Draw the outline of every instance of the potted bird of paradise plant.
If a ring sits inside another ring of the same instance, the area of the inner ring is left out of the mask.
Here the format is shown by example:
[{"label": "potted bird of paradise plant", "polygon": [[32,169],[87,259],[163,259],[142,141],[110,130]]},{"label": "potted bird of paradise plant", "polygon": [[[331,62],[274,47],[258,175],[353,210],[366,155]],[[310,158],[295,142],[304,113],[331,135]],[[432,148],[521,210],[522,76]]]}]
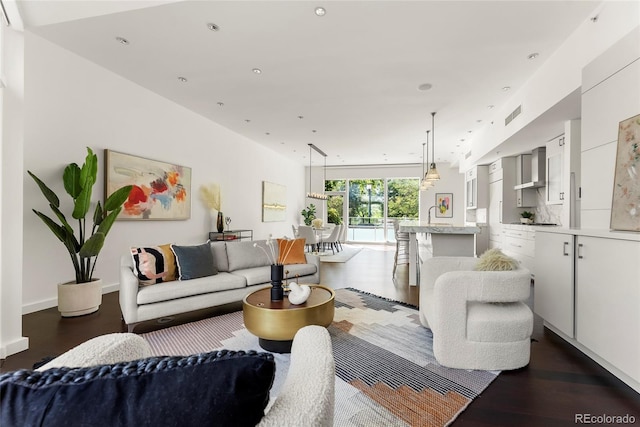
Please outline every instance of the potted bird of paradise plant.
[{"label": "potted bird of paradise plant", "polygon": [[57,221],[37,210],[32,210],[63,244],[70,256],[75,273],[75,280],[58,284],[58,309],[63,317],[72,317],[92,313],[98,310],[102,300],[102,289],[101,280],[93,277],[94,271],[99,254],[104,245],[105,239],[129,195],[132,186],[124,186],[113,193],[106,199],[104,206],[98,201],[92,216],[92,226],[87,230],[87,216],[90,210],[93,187],[96,181],[98,168],[97,155],[87,146],[87,156],[82,166],[72,163],[66,166],[62,177],[65,191],[73,200],[72,218],[77,220],[77,235],[60,208],[60,199],[46,184],[30,171],[28,173],[36,183],[47,201]]}]

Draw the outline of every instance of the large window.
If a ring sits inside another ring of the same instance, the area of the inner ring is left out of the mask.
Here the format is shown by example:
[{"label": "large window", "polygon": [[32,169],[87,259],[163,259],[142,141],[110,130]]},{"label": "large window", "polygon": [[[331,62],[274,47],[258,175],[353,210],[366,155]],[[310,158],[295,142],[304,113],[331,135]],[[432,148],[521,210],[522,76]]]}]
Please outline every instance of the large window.
[{"label": "large window", "polygon": [[[419,178],[394,178],[390,179],[375,178],[371,179],[329,180],[325,182],[325,190],[329,196],[327,203],[327,222],[338,224],[345,222],[348,226],[346,237],[348,241],[371,242],[380,242],[395,241],[392,221],[398,219],[417,219],[419,212]],[[345,210],[344,203],[348,198],[348,204]]]}]

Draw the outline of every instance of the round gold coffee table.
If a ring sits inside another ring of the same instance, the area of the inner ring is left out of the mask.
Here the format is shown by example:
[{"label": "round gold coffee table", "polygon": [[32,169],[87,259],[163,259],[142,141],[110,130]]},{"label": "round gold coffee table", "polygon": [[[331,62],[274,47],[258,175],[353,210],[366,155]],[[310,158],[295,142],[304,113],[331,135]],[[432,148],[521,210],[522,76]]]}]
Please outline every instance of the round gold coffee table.
[{"label": "round gold coffee table", "polygon": [[245,326],[250,332],[258,337],[260,346],[266,350],[279,353],[286,353],[290,352],[293,337],[300,328],[311,325],[329,326],[333,320],[334,314],[334,304],[335,292],[330,288],[320,285],[309,285],[311,289],[311,294],[305,303],[298,305],[290,304],[286,295],[282,301],[271,301],[270,291],[271,286],[258,290],[247,295],[243,300],[243,316]]}]

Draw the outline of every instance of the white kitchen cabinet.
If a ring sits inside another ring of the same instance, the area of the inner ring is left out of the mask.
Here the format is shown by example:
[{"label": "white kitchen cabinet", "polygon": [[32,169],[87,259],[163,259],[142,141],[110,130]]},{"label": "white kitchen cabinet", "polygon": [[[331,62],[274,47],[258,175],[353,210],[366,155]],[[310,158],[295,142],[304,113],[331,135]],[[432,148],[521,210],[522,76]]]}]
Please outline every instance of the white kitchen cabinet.
[{"label": "white kitchen cabinet", "polygon": [[466,197],[465,197],[467,209],[473,209],[477,208],[477,167],[475,167],[466,172],[465,176],[466,186]]},{"label": "white kitchen cabinet", "polygon": [[532,226],[522,225],[510,225],[506,224],[502,226],[502,252],[515,259],[525,268],[529,269],[533,276],[535,273],[535,231]]},{"label": "white kitchen cabinet", "polygon": [[564,157],[565,137],[561,136],[549,142],[546,147],[546,168],[547,174],[546,197],[546,204],[563,204],[565,192],[563,182]]},{"label": "white kitchen cabinet", "polygon": [[534,311],[544,319],[545,325],[592,358],[640,393],[640,299],[640,236],[634,233],[612,232],[605,230],[558,229],[537,228],[535,241],[536,273],[534,288]]},{"label": "white kitchen cabinet", "polygon": [[501,226],[502,222],[503,188],[503,180],[499,180],[490,183],[489,194],[489,248],[501,248],[502,238],[501,236],[502,230]]},{"label": "white kitchen cabinet", "polygon": [[[488,166],[476,166],[465,173],[465,180],[466,184],[465,191],[465,204],[467,210],[474,210],[480,208],[486,209],[488,206],[488,176]],[[471,222],[475,222],[475,215],[471,215]],[[465,219],[466,221],[470,221],[469,214]]]},{"label": "white kitchen cabinet", "polygon": [[516,192],[513,188],[516,182],[516,157],[505,157],[489,165],[489,248],[502,248],[502,224],[508,224],[519,221],[520,216],[519,211],[516,206]]},{"label": "white kitchen cabinet", "polygon": [[534,312],[570,338],[574,338],[574,297],[574,236],[570,234],[547,233],[537,229],[535,237],[535,263]]},{"label": "white kitchen cabinet", "polygon": [[576,239],[576,339],[580,343],[636,381],[640,381],[640,241],[634,241],[586,236],[579,235]]}]

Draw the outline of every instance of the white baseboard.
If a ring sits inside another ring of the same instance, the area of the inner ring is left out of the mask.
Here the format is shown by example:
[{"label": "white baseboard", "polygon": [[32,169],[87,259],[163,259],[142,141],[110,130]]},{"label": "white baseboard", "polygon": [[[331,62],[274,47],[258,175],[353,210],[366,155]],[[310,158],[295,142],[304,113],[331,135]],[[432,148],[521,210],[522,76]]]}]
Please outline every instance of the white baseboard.
[{"label": "white baseboard", "polygon": [[29,339],[26,337],[22,337],[14,341],[5,344],[0,347],[0,359],[5,359],[9,356],[20,352],[29,349]]},{"label": "white baseboard", "polygon": [[[33,303],[23,305],[22,310],[23,315],[32,313],[54,307],[58,306],[57,298],[52,298],[43,300]],[[119,291],[119,283],[115,283],[111,284],[102,286],[102,295],[109,293]]]}]

